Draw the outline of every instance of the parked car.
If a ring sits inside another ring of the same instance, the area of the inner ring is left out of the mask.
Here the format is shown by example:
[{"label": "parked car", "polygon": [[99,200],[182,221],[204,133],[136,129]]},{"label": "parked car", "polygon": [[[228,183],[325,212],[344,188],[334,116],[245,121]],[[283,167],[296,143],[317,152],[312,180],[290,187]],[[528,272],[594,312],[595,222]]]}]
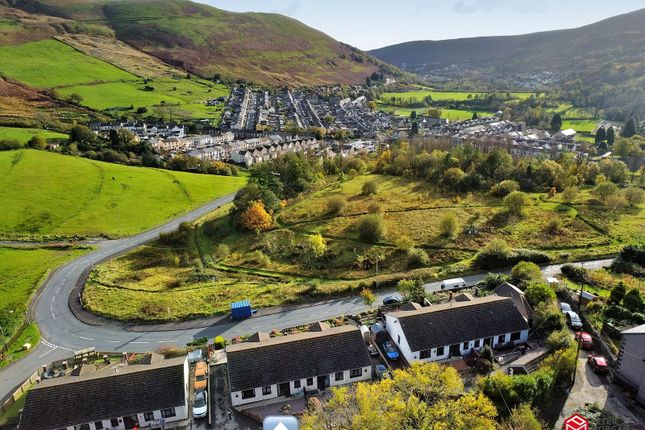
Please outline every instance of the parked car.
[{"label": "parked car", "polygon": [[203,360],[203,354],[202,349],[198,349],[188,353],[187,357],[188,361],[189,364],[193,364],[195,363]]},{"label": "parked car", "polygon": [[576,332],[575,336],[576,340],[581,343],[581,347],[584,349],[589,350],[593,349],[593,341],[592,337],[589,333],[585,332]]},{"label": "parked car", "polygon": [[399,353],[392,343],[388,341],[385,341],[382,346],[385,353],[389,359],[394,360],[398,360],[399,356]]},{"label": "parked car", "polygon": [[609,372],[609,367],[606,360],[603,356],[599,356],[591,354],[589,354],[587,360],[591,367],[594,372],[600,374],[605,374]]},{"label": "parked car", "polygon": [[195,367],[194,386],[195,391],[201,390],[205,390],[207,387],[207,381],[208,375],[207,377],[208,369],[207,364],[202,361],[197,363],[196,363]]},{"label": "parked car", "polygon": [[377,348],[371,343],[367,345],[367,347],[368,351],[371,356],[375,356],[379,355]]},{"label": "parked car", "polygon": [[464,288],[467,286],[466,282],[461,278],[456,278],[452,279],[449,279],[442,281],[441,286],[441,290],[452,290]]},{"label": "parked car", "polygon": [[391,377],[386,367],[382,364],[379,364],[375,366],[375,377],[379,380],[387,379],[391,379]]},{"label": "parked car", "polygon": [[202,418],[207,416],[208,408],[208,396],[206,391],[202,390],[195,392],[193,400],[193,418]]},{"label": "parked car", "polygon": [[570,312],[565,312],[565,316],[568,324],[571,328],[576,329],[581,329],[583,325],[581,320],[578,314],[572,311],[568,311]]},{"label": "parked car", "polygon": [[561,312],[565,313],[566,312],[572,312],[572,308],[571,307],[568,303],[563,302],[559,304],[561,305],[560,306]]},{"label": "parked car", "polygon": [[400,297],[396,296],[388,296],[383,299],[383,304],[386,305],[391,305],[400,304],[402,301]]}]

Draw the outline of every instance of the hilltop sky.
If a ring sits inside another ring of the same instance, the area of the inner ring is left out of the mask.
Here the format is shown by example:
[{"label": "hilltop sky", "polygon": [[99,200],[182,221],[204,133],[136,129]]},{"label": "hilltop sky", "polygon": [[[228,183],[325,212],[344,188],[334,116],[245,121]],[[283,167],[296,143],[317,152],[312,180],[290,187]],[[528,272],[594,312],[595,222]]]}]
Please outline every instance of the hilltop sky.
[{"label": "hilltop sky", "polygon": [[582,26],[613,16],[643,8],[643,0],[542,0],[352,0],[197,0],[226,10],[237,11],[275,12],[290,16],[326,33],[339,40],[365,50],[413,40],[434,40],[481,36],[517,34]]}]

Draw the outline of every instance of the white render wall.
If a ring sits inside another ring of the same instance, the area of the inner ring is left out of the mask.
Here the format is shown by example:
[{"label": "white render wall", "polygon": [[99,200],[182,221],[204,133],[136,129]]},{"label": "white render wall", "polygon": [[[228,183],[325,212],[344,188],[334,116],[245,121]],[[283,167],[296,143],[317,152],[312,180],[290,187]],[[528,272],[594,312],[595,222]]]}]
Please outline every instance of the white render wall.
[{"label": "white render wall", "polygon": [[[271,393],[266,395],[262,394],[263,387],[257,387],[254,389],[255,397],[243,399],[241,391],[231,392],[231,398],[232,406],[237,407],[266,400],[269,400],[278,398],[278,385],[271,385]],[[331,387],[345,385],[361,381],[371,380],[372,376],[372,366],[362,367],[362,374],[360,377],[350,378],[351,370],[347,370],[343,371],[344,379],[337,381],[335,379],[335,374],[328,375]],[[301,393],[304,387],[309,391],[317,389],[317,377],[323,375],[311,376],[312,384],[307,385],[307,378],[300,379],[301,386],[295,389],[295,381],[290,381],[290,391],[292,396],[297,393]]]}]

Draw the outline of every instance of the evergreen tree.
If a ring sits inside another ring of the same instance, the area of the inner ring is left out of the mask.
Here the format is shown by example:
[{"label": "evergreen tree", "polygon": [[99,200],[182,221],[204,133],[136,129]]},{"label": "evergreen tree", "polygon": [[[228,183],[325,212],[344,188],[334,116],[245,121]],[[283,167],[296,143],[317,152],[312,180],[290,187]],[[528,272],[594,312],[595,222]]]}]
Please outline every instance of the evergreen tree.
[{"label": "evergreen tree", "polygon": [[419,133],[419,129],[418,124],[415,120],[414,122],[412,122],[410,133],[411,136],[417,135]]},{"label": "evergreen tree", "polygon": [[595,137],[595,143],[598,144],[605,141],[606,139],[606,131],[604,127],[602,125],[597,131]]},{"label": "evergreen tree", "polygon": [[417,112],[414,110],[413,110],[410,115],[410,119],[413,121],[415,121],[417,118]]},{"label": "evergreen tree", "polygon": [[553,132],[557,132],[561,130],[562,124],[562,118],[560,114],[559,113],[555,113],[552,118],[550,123],[551,129]]},{"label": "evergreen tree", "polygon": [[626,138],[628,138],[632,137],[636,134],[636,130],[634,118],[632,117],[633,118],[629,118],[624,127],[622,132],[622,136]]},{"label": "evergreen tree", "polygon": [[478,119],[478,115],[477,112],[474,112],[472,118],[472,120],[474,120]]},{"label": "evergreen tree", "polygon": [[614,287],[611,291],[610,296],[610,301],[616,304],[618,304],[622,301],[625,296],[626,292],[626,288],[623,282],[619,282],[619,284]]},{"label": "evergreen tree", "polygon": [[606,137],[607,143],[608,146],[612,146],[614,144],[615,140],[615,132],[613,126],[610,126],[606,133]]}]

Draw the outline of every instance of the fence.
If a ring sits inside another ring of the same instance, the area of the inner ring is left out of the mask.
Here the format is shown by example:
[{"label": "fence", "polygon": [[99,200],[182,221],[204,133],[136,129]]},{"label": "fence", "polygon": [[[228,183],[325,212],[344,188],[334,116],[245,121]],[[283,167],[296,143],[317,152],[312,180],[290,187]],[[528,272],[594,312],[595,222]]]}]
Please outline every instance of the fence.
[{"label": "fence", "polygon": [[3,413],[13,406],[20,397],[35,383],[40,381],[40,377],[38,371],[35,371],[29,378],[22,383],[0,407],[0,413]]}]

